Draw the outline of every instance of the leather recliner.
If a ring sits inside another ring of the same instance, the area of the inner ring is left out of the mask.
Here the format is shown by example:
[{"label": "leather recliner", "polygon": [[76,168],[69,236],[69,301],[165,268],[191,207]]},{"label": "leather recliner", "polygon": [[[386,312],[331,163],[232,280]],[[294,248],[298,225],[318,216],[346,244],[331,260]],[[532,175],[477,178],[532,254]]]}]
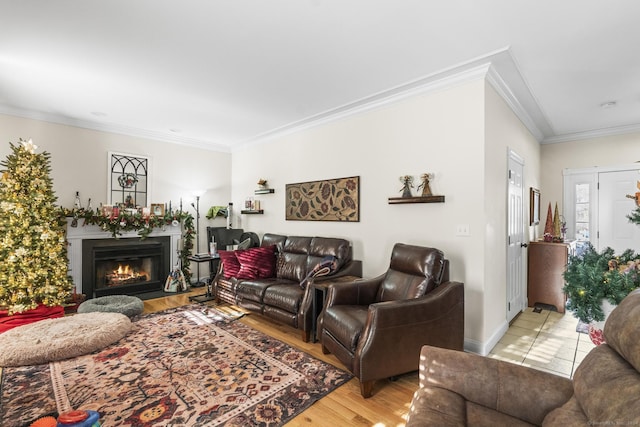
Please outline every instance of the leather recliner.
[{"label": "leather recliner", "polygon": [[439,249],[397,243],[393,248],[390,264],[387,272],[375,278],[365,279],[330,287],[325,305],[320,317],[319,333],[323,354],[333,353],[360,381],[362,396],[371,397],[375,381],[418,370],[420,349],[425,344],[459,350],[463,350],[464,330],[464,291],[462,283],[449,281],[448,262]]}]

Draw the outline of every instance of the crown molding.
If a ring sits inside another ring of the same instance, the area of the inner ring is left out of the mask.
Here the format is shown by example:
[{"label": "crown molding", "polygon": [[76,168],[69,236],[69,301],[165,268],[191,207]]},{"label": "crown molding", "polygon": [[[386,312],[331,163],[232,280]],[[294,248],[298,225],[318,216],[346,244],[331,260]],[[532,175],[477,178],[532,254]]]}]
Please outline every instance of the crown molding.
[{"label": "crown molding", "polygon": [[438,73],[374,94],[353,102],[323,112],[258,135],[238,144],[233,150],[248,146],[267,142],[280,137],[322,125],[348,117],[381,108],[395,103],[410,97],[451,88],[468,82],[477,80],[485,77],[490,66],[489,62],[479,62],[465,69],[456,68],[456,72],[452,71],[442,78],[442,73]]},{"label": "crown molding", "polygon": [[232,152],[248,146],[258,144],[355,115],[381,108],[411,97],[449,89],[462,84],[480,79],[484,79],[493,87],[536,140],[542,144],[558,143],[640,132],[640,124],[556,135],[519,68],[508,46],[470,60],[343,105],[257,135],[231,146],[213,141],[186,137],[171,133],[152,131],[110,123],[100,123],[88,120],[75,119],[62,115],[21,109],[0,104],[0,113],[25,118],[105,132],[166,142],[205,150],[221,152]]},{"label": "crown molding", "polygon": [[531,133],[538,142],[542,141],[544,139],[544,135],[538,125],[507,84],[493,65],[487,75],[487,81],[503,99],[514,113]]},{"label": "crown molding", "polygon": [[588,131],[571,133],[547,137],[540,143],[545,144],[568,142],[580,140],[591,139],[603,137],[621,135],[635,133],[640,133],[640,124],[632,125],[598,129]]},{"label": "crown molding", "polygon": [[101,123],[71,118],[66,116],[41,112],[37,111],[25,110],[5,105],[0,105],[0,114],[10,115],[22,118],[30,119],[71,126],[98,131],[148,139],[197,148],[210,151],[229,152],[231,151],[228,146],[209,141],[185,137],[179,135],[147,130],[110,123]]},{"label": "crown molding", "polygon": [[539,142],[549,135],[553,134],[551,127],[539,107],[510,52],[510,47],[505,47],[451,67],[361,99],[261,134],[237,144],[232,151],[248,146],[262,143],[297,132],[325,124],[351,116],[383,107],[413,96],[449,89],[468,82],[480,79],[486,79],[509,106],[516,115]]}]

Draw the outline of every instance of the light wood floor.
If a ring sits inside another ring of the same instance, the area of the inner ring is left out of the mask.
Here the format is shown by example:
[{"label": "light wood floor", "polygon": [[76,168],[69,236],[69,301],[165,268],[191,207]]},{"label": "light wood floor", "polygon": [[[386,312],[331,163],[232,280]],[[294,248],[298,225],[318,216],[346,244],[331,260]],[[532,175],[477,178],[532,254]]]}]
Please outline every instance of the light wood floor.
[{"label": "light wood floor", "polygon": [[[395,381],[378,381],[375,386],[373,396],[367,399],[361,398],[359,381],[354,378],[317,402],[286,425],[291,426],[370,426],[380,427],[404,426],[412,396],[418,385],[418,374],[416,372],[401,376]],[[319,343],[305,343],[301,340],[299,331],[288,326],[276,323],[258,314],[252,313],[238,320],[248,325],[324,361],[344,369],[340,362],[332,355],[323,355]],[[202,289],[196,289],[189,293],[144,301],[145,313],[149,313],[189,304],[188,295],[204,293]]]}]

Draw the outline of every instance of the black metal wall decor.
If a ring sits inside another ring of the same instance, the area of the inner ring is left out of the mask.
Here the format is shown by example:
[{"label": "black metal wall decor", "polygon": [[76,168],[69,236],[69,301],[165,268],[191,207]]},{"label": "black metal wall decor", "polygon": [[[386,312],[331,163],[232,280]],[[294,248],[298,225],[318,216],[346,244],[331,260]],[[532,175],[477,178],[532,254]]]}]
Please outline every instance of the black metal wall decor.
[{"label": "black metal wall decor", "polygon": [[129,208],[144,207],[149,206],[149,194],[148,190],[149,168],[149,158],[142,156],[117,153],[109,153],[109,165],[108,194],[109,204]]}]

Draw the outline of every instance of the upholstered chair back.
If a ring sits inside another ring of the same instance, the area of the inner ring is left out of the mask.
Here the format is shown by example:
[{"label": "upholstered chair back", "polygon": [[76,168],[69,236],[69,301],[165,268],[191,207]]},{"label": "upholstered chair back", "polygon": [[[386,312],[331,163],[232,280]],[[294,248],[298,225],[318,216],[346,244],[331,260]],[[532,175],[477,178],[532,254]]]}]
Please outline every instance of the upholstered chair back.
[{"label": "upholstered chair back", "polygon": [[310,244],[306,268],[307,273],[311,270],[326,257],[335,257],[337,261],[337,270],[352,260],[352,248],[350,242],[344,239],[336,238],[332,238],[314,237]]},{"label": "upholstered chair back", "polygon": [[432,248],[397,243],[393,249],[389,268],[385,275],[379,288],[376,300],[380,302],[418,298],[433,290],[436,286],[440,284],[443,277],[446,262],[442,251]]},{"label": "upholstered chair back", "polygon": [[276,245],[278,254],[277,269],[276,277],[301,282],[311,270],[326,257],[336,257],[338,270],[349,263],[352,259],[352,249],[349,241],[338,238],[309,237],[297,236],[287,236],[268,233],[263,235],[262,246]]},{"label": "upholstered chair back", "polygon": [[640,372],[640,340],[637,334],[640,321],[640,288],[629,294],[623,301],[611,314],[607,320],[604,330],[604,334],[607,344],[612,348],[634,368],[638,372]]},{"label": "upholstered chair back", "polygon": [[263,247],[275,245],[278,253],[282,252],[287,236],[280,235],[271,233],[264,233],[261,245]]}]

